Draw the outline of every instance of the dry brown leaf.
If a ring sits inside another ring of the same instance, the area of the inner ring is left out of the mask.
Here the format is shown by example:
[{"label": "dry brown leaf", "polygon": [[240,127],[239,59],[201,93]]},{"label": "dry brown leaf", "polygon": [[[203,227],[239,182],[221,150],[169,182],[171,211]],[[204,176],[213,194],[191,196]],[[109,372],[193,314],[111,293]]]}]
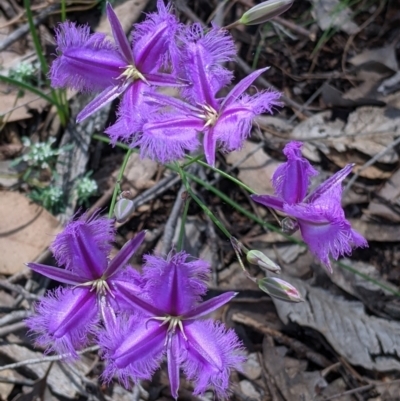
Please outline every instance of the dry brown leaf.
[{"label": "dry brown leaf", "polygon": [[[47,378],[47,385],[51,388],[52,392],[67,398],[73,399],[80,393],[81,387],[78,380],[71,380],[71,376],[65,371],[65,367],[60,367],[58,363],[54,363]],[[43,353],[32,351],[26,347],[15,344],[4,344],[0,346],[0,355],[7,357],[14,361],[18,362],[30,359],[39,359],[43,358]],[[31,365],[27,365],[24,369],[31,375],[33,375],[40,379],[44,377],[49,366],[49,362]],[[73,363],[73,367],[84,376],[88,370],[88,365],[85,366],[84,362],[81,359]]]},{"label": "dry brown leaf", "polygon": [[61,231],[61,227],[57,219],[39,205],[33,203],[23,195],[16,192],[0,191],[0,253],[2,256],[0,262],[0,273],[8,275],[14,274],[24,269],[24,263],[31,261],[40,255],[49,245],[53,241],[55,234]]},{"label": "dry brown leaf", "polygon": [[0,117],[8,122],[18,121],[24,119],[31,118],[32,114],[29,110],[31,109],[40,112],[48,105],[47,101],[28,91],[25,91],[23,97],[18,97],[18,89],[0,82],[1,103],[0,101]]},{"label": "dry brown leaf", "polygon": [[[139,154],[135,153],[130,156],[128,163],[126,167],[124,176],[127,182],[132,195],[132,196],[136,196],[139,190],[147,189],[154,185],[154,181],[151,180],[157,171],[158,167],[158,163],[148,158],[142,159],[140,158]],[[115,177],[118,173],[118,170],[114,173]]]},{"label": "dry brown leaf", "polygon": [[280,163],[266,154],[262,148],[258,148],[260,145],[245,140],[243,147],[240,151],[230,152],[226,157],[227,163],[233,165],[244,159],[247,155],[252,154],[238,166],[239,171],[238,178],[257,193],[262,194],[273,194],[273,190],[271,182],[271,178],[277,167]]},{"label": "dry brown leaf", "polygon": [[319,371],[306,371],[308,363],[304,360],[299,360],[286,356],[288,348],[281,346],[277,346],[268,343],[265,339],[263,345],[264,365],[268,376],[273,378],[276,385],[279,389],[285,400],[290,401],[314,401],[321,390],[327,386],[326,382]]},{"label": "dry brown leaf", "polygon": [[[393,113],[387,108],[367,106],[358,108],[349,115],[347,123],[337,119],[332,121],[332,111],[327,111],[317,114],[302,122],[295,127],[291,135],[291,139],[307,141],[304,148],[304,155],[314,160],[319,160],[318,149],[341,168],[348,163],[355,162],[360,166],[376,155],[390,146],[398,134],[398,128],[400,124],[400,113]],[[376,179],[388,178],[392,173],[386,170],[382,170],[373,165],[362,171],[360,175],[365,178]],[[376,162],[392,165],[399,161],[399,157],[394,149],[390,149],[379,158]]]},{"label": "dry brown leaf", "polygon": [[294,322],[301,326],[310,327],[320,332],[335,350],[340,355],[347,359],[351,364],[382,372],[400,369],[400,363],[397,357],[400,353],[400,323],[396,321],[391,321],[366,314],[363,303],[356,301],[348,301],[342,297],[330,294],[327,290],[313,287],[301,280],[288,277],[288,281],[298,289],[305,301],[298,304],[291,304],[280,301],[274,300],[279,316],[284,323]]},{"label": "dry brown leaf", "polygon": [[367,241],[390,242],[400,242],[400,226],[397,224],[389,224],[365,221],[358,219],[349,219],[353,229],[357,231],[367,239]]},{"label": "dry brown leaf", "polygon": [[387,219],[389,221],[399,223],[400,221],[400,170],[397,170],[386,182],[384,186],[377,192],[378,196],[394,206],[397,206],[398,214],[394,211],[388,206],[378,199],[373,199],[370,203],[368,209],[368,213],[377,216]]}]

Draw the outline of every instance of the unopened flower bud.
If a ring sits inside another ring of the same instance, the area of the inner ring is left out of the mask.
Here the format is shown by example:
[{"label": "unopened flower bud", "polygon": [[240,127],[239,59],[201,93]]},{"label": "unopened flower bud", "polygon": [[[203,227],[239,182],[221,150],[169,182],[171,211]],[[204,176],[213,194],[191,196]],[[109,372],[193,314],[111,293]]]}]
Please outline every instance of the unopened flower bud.
[{"label": "unopened flower bud", "polygon": [[296,232],[299,228],[299,225],[297,221],[289,217],[285,217],[281,222],[282,230],[285,234],[291,235]]},{"label": "unopened flower bud", "polygon": [[260,289],[268,294],[272,297],[279,299],[283,301],[297,303],[303,301],[301,295],[297,289],[293,286],[287,282],[279,278],[273,277],[267,277],[256,281]]},{"label": "unopened flower bud", "polygon": [[269,271],[276,273],[280,273],[281,267],[278,265],[265,255],[265,254],[258,250],[251,250],[247,253],[246,257],[248,262],[254,265],[258,265],[261,269]]},{"label": "unopened flower bud", "polygon": [[294,0],[270,0],[261,3],[251,8],[243,14],[239,21],[241,23],[245,25],[254,25],[263,23],[275,17],[288,10],[291,6]]},{"label": "unopened flower bud", "polygon": [[125,221],[128,217],[134,210],[134,202],[131,200],[124,198],[119,199],[116,204],[114,209],[114,213],[118,222],[120,223]]}]

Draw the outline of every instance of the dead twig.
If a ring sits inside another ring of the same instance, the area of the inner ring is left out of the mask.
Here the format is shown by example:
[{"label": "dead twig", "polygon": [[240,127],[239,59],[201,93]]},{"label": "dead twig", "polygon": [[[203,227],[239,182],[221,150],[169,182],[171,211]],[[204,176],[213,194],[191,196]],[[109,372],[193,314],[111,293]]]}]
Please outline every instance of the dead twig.
[{"label": "dead twig", "polygon": [[[71,353],[66,353],[64,354],[47,356],[40,358],[34,358],[14,363],[2,366],[0,366],[0,371],[11,369],[16,369],[25,366],[43,363],[55,361],[59,361],[63,359],[71,357]],[[89,352],[94,352],[99,350],[99,346],[93,346],[77,352],[78,356]]]},{"label": "dead twig", "polygon": [[384,155],[390,150],[399,145],[400,143],[400,137],[399,137],[380,152],[378,153],[372,158],[362,166],[358,169],[358,170],[349,181],[345,187],[343,193],[343,197],[346,193],[352,186],[358,178],[362,172],[363,171],[372,165],[376,162]]}]

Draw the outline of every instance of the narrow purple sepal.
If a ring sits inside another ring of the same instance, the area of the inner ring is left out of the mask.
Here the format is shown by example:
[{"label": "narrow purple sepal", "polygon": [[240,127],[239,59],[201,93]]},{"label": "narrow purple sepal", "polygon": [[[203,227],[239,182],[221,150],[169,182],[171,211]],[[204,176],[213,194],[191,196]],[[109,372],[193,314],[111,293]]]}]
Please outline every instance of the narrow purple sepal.
[{"label": "narrow purple sepal", "polygon": [[147,82],[151,85],[167,87],[184,87],[188,86],[188,82],[182,79],[178,79],[172,75],[164,73],[149,73],[145,75]]},{"label": "narrow purple sepal", "polygon": [[311,192],[307,198],[307,202],[310,203],[319,202],[321,197],[325,197],[327,194],[330,199],[334,198],[337,202],[341,202],[342,187],[341,185],[343,181],[351,172],[355,164],[347,164],[344,168],[340,170],[321,184]]},{"label": "narrow purple sepal", "polygon": [[234,102],[238,100],[238,99],[249,87],[260,75],[269,69],[269,67],[265,67],[267,68],[260,69],[253,72],[243,79],[230,91],[221,104],[221,109],[228,106]]},{"label": "narrow purple sepal", "polygon": [[84,108],[78,115],[76,119],[78,123],[82,121],[94,113],[99,110],[105,105],[110,102],[114,100],[118,97],[129,87],[130,83],[129,81],[125,81],[125,82],[119,85],[110,86],[103,91],[99,94],[90,102]]},{"label": "narrow purple sepal", "polygon": [[170,382],[171,396],[177,400],[178,398],[178,393],[180,381],[179,373],[181,360],[182,360],[181,356],[180,335],[169,335],[167,341],[167,350],[168,372]]},{"label": "narrow purple sepal", "polygon": [[90,281],[90,277],[79,276],[75,273],[67,270],[58,268],[51,266],[41,264],[33,263],[27,263],[27,266],[32,270],[45,276],[49,278],[66,284],[77,285],[81,284],[85,282]]},{"label": "narrow purple sepal", "polygon": [[231,292],[227,292],[222,294],[207,301],[203,302],[189,311],[184,314],[186,320],[193,319],[197,319],[206,315],[214,311],[227,303],[239,293]]},{"label": "narrow purple sepal", "polygon": [[164,313],[161,310],[154,306],[149,302],[145,301],[138,296],[134,294],[127,290],[125,286],[119,285],[119,282],[115,282],[116,286],[118,290],[118,294],[124,298],[127,302],[131,304],[133,308],[149,316],[153,315],[154,316],[160,316]]},{"label": "narrow purple sepal", "polygon": [[216,148],[216,142],[217,140],[213,134],[213,130],[211,128],[210,130],[204,134],[203,143],[205,157],[208,164],[213,167],[215,166]]},{"label": "narrow purple sepal", "polygon": [[268,207],[281,211],[283,211],[284,203],[280,198],[274,196],[266,195],[250,195],[251,199],[256,202]]},{"label": "narrow purple sepal", "polygon": [[146,235],[146,231],[142,231],[124,245],[118,253],[112,260],[109,264],[103,275],[104,277],[109,278],[113,276],[118,270],[125,266],[133,255],[138,249],[142,243]]},{"label": "narrow purple sepal", "polygon": [[110,3],[108,1],[106,7],[107,17],[111,26],[113,34],[114,39],[121,53],[124,57],[127,64],[134,64],[131,48],[127,39],[124,31]]}]

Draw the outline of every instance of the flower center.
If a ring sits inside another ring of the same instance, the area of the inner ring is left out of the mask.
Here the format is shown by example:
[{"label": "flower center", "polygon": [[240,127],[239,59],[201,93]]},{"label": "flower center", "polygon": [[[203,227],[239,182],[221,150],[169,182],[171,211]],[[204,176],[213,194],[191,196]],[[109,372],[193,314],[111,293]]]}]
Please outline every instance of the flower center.
[{"label": "flower center", "polygon": [[187,338],[185,334],[182,322],[183,319],[182,316],[175,316],[167,315],[163,317],[152,317],[147,320],[155,320],[163,322],[159,325],[161,326],[169,324],[168,325],[167,334],[166,338],[166,342],[167,342],[169,333],[175,333],[177,327],[179,328],[185,340],[187,340]]},{"label": "flower center", "polygon": [[131,79],[132,81],[141,80],[146,83],[148,84],[148,82],[141,72],[137,69],[135,65],[131,64],[132,65],[128,65],[119,77],[119,78],[124,77],[127,79]]},{"label": "flower center", "polygon": [[96,292],[97,295],[106,296],[104,295],[110,294],[114,299],[114,295],[111,290],[105,278],[100,278],[95,280],[86,282],[78,285],[74,287],[74,288],[82,286],[85,287],[91,287],[89,292]]},{"label": "flower center", "polygon": [[211,126],[214,126],[219,116],[217,111],[212,107],[208,105],[203,105],[202,108],[203,106],[204,115],[202,115],[203,118],[205,122],[204,128]]}]

